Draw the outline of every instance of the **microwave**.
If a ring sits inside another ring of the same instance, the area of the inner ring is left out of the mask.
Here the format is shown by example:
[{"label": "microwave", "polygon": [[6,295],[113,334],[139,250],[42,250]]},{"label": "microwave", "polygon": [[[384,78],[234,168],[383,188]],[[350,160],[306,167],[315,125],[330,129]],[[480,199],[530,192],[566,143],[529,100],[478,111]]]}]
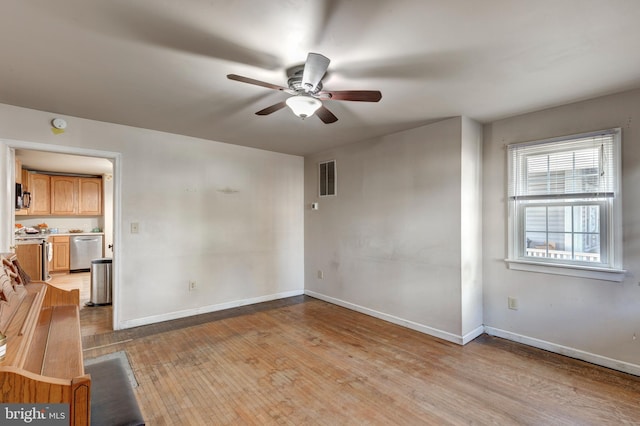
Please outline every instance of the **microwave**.
[{"label": "microwave", "polygon": [[31,194],[28,192],[23,190],[22,184],[16,182],[16,186],[15,193],[16,193],[15,208],[17,210],[29,208],[31,200]]}]

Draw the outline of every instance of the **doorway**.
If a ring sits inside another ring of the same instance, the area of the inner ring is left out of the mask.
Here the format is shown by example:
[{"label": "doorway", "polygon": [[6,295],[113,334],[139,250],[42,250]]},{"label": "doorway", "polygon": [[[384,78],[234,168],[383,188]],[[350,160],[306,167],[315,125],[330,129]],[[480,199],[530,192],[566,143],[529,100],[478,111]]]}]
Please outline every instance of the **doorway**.
[{"label": "doorway", "polygon": [[[14,232],[16,220],[29,225],[42,222],[47,224],[50,230],[65,234],[70,231],[99,232],[104,236],[104,257],[113,259],[112,289],[113,293],[113,305],[108,307],[109,314],[105,316],[105,309],[101,309],[101,327],[105,328],[105,317],[111,330],[117,329],[119,275],[117,242],[119,238],[119,209],[120,185],[118,177],[120,172],[120,153],[90,150],[80,148],[16,141],[2,140],[3,151],[7,153],[3,158],[7,183],[11,183],[18,165],[34,173],[48,173],[52,175],[101,176],[103,184],[102,198],[103,203],[101,216],[35,216],[25,215],[17,216],[11,211],[3,216],[1,225],[11,236],[9,248],[15,247]],[[82,272],[77,275],[67,273],[65,278],[64,273],[57,274],[51,273],[52,277],[51,284],[65,288],[79,288],[81,292],[81,317],[85,308],[84,303],[88,297],[90,272]],[[15,195],[11,189],[13,185],[2,185],[5,189],[4,199],[13,202]],[[97,311],[88,317],[94,317]]]}]

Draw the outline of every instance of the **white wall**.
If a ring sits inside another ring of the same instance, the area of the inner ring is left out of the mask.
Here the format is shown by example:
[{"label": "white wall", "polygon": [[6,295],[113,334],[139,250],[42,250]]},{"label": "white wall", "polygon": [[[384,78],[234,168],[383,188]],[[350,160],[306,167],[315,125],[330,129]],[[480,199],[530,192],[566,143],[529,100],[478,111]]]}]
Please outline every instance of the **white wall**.
[{"label": "white wall", "polygon": [[461,295],[462,335],[466,336],[465,343],[480,334],[483,324],[482,245],[482,125],[463,116],[461,122],[462,127],[461,138],[461,184],[460,188],[461,198]]},{"label": "white wall", "polygon": [[[13,197],[15,195],[13,187],[15,188],[15,179],[11,179],[11,175],[15,176],[14,165],[13,159],[10,152],[10,148],[0,140],[0,167],[7,165],[4,169],[0,169],[0,224],[8,224],[8,226],[0,229],[11,228],[12,218],[15,213]],[[9,248],[12,242],[11,235],[0,231],[0,251],[4,252]]]},{"label": "white wall", "polygon": [[[640,121],[640,89],[511,118],[485,125],[483,162],[484,170],[483,246],[484,256],[484,319],[489,332],[640,375],[640,202],[640,133],[637,128]],[[622,127],[622,181],[624,248],[624,269],[628,270],[626,279],[621,283],[508,270],[504,261],[507,255],[506,238],[506,167],[505,144],[579,133],[614,127]],[[517,297],[520,308],[516,311],[507,309],[508,296]]]},{"label": "white wall", "polygon": [[[310,156],[305,158],[305,291],[309,294],[459,343],[463,342],[462,297],[462,193],[462,139],[463,127],[468,134],[465,144],[472,148],[469,155],[480,159],[480,127],[457,117],[419,128],[346,146]],[[336,159],[337,177],[337,196],[318,198],[317,162]],[[480,293],[470,291],[469,298],[476,301],[468,324],[482,325]],[[479,286],[479,266],[470,267],[471,259],[465,259],[468,269],[464,276],[470,287]],[[465,159],[465,186],[473,186],[472,179],[477,177],[478,166],[470,167]],[[472,230],[473,220],[464,231],[479,244],[479,231]],[[319,211],[310,210],[311,202],[319,202]],[[478,265],[480,249],[471,252]],[[469,201],[479,208],[480,196]],[[319,279],[317,273],[323,271],[324,279]]]},{"label": "white wall", "polygon": [[[114,175],[121,180],[121,239],[117,241],[120,257],[114,260],[120,271],[120,283],[117,296],[119,316],[116,320],[119,326],[127,327],[273,298],[303,293],[303,158],[199,139],[65,116],[69,125],[64,134],[53,135],[49,124],[54,114],[0,104],[0,139],[23,141],[121,153],[121,172]],[[140,223],[140,232],[134,235],[129,232],[131,222]],[[197,281],[197,290],[189,292],[189,280]]]}]

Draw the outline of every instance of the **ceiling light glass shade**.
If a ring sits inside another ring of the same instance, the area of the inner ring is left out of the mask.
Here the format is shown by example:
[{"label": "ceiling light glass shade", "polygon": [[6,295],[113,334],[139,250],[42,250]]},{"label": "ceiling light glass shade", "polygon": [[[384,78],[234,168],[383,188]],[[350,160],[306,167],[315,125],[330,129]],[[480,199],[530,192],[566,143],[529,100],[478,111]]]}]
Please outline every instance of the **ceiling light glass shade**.
[{"label": "ceiling light glass shade", "polygon": [[286,100],[286,103],[297,116],[303,118],[309,117],[313,115],[317,109],[319,109],[322,105],[321,101],[317,99],[310,96],[304,95],[298,95],[290,97]]}]

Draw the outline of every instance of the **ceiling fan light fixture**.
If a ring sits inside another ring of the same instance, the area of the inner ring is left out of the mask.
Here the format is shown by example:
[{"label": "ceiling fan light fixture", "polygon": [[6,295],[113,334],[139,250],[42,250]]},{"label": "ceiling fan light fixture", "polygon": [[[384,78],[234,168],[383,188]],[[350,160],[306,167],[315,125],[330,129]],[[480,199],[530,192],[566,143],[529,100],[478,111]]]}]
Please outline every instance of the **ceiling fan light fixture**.
[{"label": "ceiling fan light fixture", "polygon": [[304,118],[312,116],[322,105],[321,101],[313,97],[306,95],[300,95],[289,97],[286,101],[287,106],[289,106],[295,115],[299,117]]}]

